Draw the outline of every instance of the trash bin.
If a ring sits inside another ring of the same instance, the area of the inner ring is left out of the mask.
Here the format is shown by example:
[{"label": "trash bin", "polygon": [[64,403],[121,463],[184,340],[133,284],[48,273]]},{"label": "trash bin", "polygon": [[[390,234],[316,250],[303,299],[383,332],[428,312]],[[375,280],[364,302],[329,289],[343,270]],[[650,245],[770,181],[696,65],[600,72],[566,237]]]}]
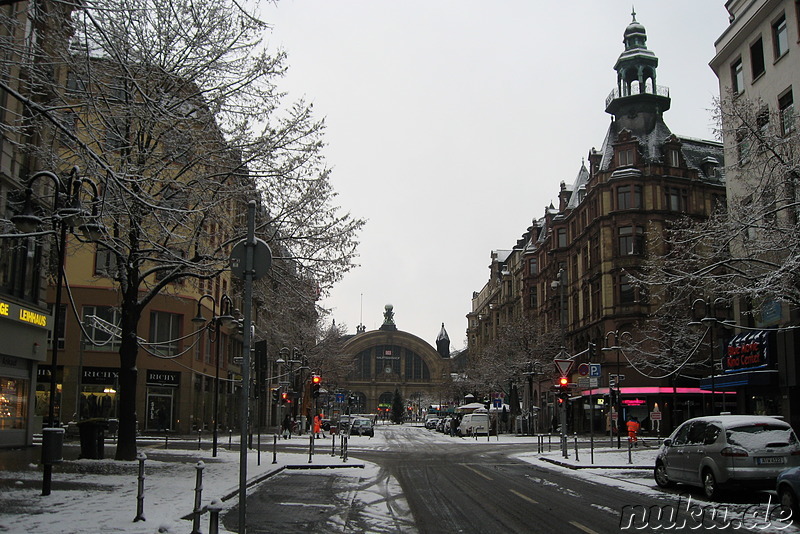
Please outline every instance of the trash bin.
[{"label": "trash bin", "polygon": [[95,418],[85,420],[78,423],[81,447],[80,458],[93,459],[104,459],[104,436],[105,432],[108,428],[108,421],[104,419]]},{"label": "trash bin", "polygon": [[63,428],[42,428],[42,464],[49,465],[63,461],[63,443],[65,431]]}]

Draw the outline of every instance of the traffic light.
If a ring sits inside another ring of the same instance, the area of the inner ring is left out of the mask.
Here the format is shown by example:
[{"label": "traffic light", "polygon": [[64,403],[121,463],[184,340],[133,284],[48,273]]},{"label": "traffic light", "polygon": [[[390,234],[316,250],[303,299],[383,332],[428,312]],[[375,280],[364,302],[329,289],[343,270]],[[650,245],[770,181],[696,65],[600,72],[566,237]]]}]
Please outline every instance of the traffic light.
[{"label": "traffic light", "polygon": [[311,389],[312,397],[316,398],[320,395],[321,377],[318,375],[312,375],[311,382]]},{"label": "traffic light", "polygon": [[562,392],[562,393],[567,391],[569,387],[569,379],[563,376],[558,379],[558,380],[554,386],[554,387],[557,391]]},{"label": "traffic light", "polygon": [[284,404],[291,404],[292,401],[290,393],[286,391],[284,391],[280,393],[281,398],[281,403]]},{"label": "traffic light", "polygon": [[272,402],[276,404],[281,400],[281,393],[280,388],[274,388],[271,390],[272,394]]}]

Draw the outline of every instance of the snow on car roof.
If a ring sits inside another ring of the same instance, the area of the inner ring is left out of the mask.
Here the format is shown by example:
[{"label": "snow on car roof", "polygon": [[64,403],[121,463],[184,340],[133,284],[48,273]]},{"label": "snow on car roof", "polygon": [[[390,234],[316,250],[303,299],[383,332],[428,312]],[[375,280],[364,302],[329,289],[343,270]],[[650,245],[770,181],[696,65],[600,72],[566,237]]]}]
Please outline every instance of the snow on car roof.
[{"label": "snow on car roof", "polygon": [[704,416],[691,419],[692,421],[697,420],[709,422],[717,422],[725,428],[762,423],[766,423],[790,426],[787,422],[779,418],[771,416],[753,415],[714,415],[712,416]]}]

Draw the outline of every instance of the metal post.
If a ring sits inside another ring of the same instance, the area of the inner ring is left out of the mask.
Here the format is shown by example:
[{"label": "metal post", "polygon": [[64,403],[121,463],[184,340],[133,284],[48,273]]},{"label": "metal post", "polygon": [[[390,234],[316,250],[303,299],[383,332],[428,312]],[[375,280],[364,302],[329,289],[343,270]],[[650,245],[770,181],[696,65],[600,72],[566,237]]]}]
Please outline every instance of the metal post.
[{"label": "metal post", "polygon": [[308,464],[312,463],[312,458],[314,451],[314,435],[312,432],[309,437],[309,453]]},{"label": "metal post", "polygon": [[[219,402],[219,379],[220,357],[220,346],[221,342],[220,335],[220,318],[215,318],[216,341],[215,345],[215,377],[214,382],[213,415],[212,444],[212,457],[217,457],[218,439],[218,424]],[[221,309],[219,313],[223,313]]]},{"label": "metal post", "polygon": [[261,435],[260,428],[259,428],[257,440],[257,465],[260,466],[261,464]]},{"label": "metal post", "polygon": [[335,434],[332,433],[331,436],[332,442],[331,453],[331,457],[334,457],[335,455]]},{"label": "metal post", "polygon": [[578,439],[577,432],[575,432],[574,435],[574,442],[575,458],[576,462],[579,461],[578,448]]},{"label": "metal post", "polygon": [[198,429],[198,450],[201,450],[201,434],[202,430],[200,429]]},{"label": "metal post", "polygon": [[632,464],[632,441],[629,437],[628,444],[628,464]]},{"label": "metal post", "polygon": [[146,458],[147,458],[144,452],[137,452],[137,459],[139,462],[138,481],[137,502],[137,512],[133,521],[136,522],[145,520],[143,509],[144,509],[144,487],[145,473],[144,466]]},{"label": "metal post", "polygon": [[207,507],[210,516],[209,529],[209,534],[219,534],[219,515],[223,508],[222,502],[218,499],[213,499]]},{"label": "metal post", "polygon": [[273,459],[272,464],[276,464],[277,462],[277,447],[278,435],[276,434],[274,435],[273,446]]},{"label": "metal post", "polygon": [[193,525],[191,534],[201,534],[200,527],[200,521],[202,514],[202,490],[203,488],[202,483],[204,464],[202,461],[198,461],[195,467],[196,469],[196,477],[195,498],[193,514]]}]

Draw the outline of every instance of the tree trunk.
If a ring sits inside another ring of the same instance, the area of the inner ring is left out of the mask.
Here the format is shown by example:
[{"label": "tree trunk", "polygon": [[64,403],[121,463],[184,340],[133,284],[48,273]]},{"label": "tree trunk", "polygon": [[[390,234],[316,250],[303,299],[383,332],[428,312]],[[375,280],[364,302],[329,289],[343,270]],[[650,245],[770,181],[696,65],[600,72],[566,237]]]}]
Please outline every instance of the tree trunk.
[{"label": "tree trunk", "polygon": [[136,364],[138,352],[138,344],[136,332],[136,326],[139,320],[140,313],[136,310],[132,311],[128,310],[128,306],[123,302],[121,333],[119,385],[119,427],[115,460],[135,460],[137,453],[136,437],[137,433],[137,424],[136,401],[138,371]]}]

